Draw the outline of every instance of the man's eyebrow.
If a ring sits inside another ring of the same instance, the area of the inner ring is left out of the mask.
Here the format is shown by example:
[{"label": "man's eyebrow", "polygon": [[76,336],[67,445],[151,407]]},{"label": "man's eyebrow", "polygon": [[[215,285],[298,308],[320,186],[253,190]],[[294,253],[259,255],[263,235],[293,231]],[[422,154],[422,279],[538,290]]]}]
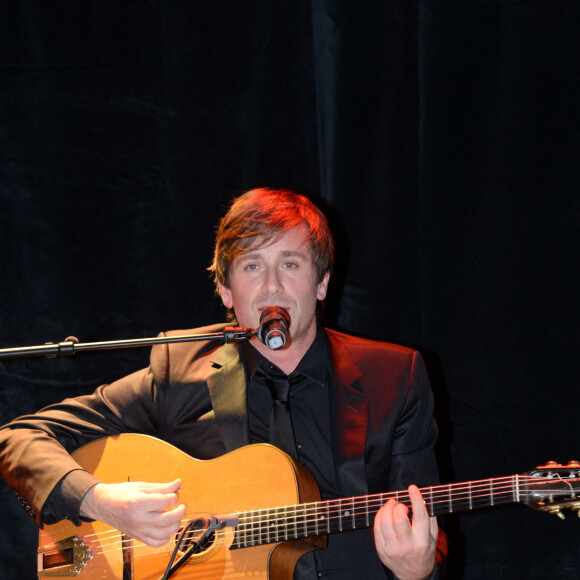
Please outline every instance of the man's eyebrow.
[{"label": "man's eyebrow", "polygon": [[300,257],[304,258],[307,254],[303,252],[299,251],[291,250],[288,250],[281,252],[281,255],[285,257]]},{"label": "man's eyebrow", "polygon": [[[295,257],[306,258],[308,253],[294,250],[285,250],[280,252],[281,257]],[[253,251],[246,252],[240,255],[239,258],[240,260],[247,259],[253,259],[260,258],[261,254],[259,250],[251,250]]]}]

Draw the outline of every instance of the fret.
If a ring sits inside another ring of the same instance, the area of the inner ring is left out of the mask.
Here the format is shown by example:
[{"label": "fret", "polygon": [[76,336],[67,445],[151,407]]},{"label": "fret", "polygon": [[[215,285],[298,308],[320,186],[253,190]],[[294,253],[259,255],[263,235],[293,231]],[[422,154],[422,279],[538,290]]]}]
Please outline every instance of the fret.
[{"label": "fret", "polygon": [[280,541],[280,531],[281,523],[283,519],[281,513],[284,508],[277,507],[274,511],[274,523],[273,521],[272,526],[274,533],[274,537],[273,541],[276,542]]},{"label": "fret", "polygon": [[276,507],[274,514],[275,519],[272,525],[274,532],[274,541],[277,542],[283,541],[283,534],[285,523],[285,507]]},{"label": "fret", "polygon": [[[499,504],[512,503],[514,500],[514,494],[513,490],[514,482],[514,477],[507,477],[500,480],[496,479],[496,490],[494,493],[494,503]],[[498,482],[500,482],[498,487]]]},{"label": "fret", "polygon": [[304,523],[304,533],[302,537],[307,537],[320,535],[318,533],[318,527],[317,512],[314,504],[305,504],[305,508],[304,515],[305,518]]},{"label": "fret", "polygon": [[256,534],[253,540],[259,544],[268,543],[269,539],[269,530],[268,526],[264,525],[268,520],[267,516],[268,510],[266,509],[259,509],[257,516],[257,527]]},{"label": "fret", "polygon": [[467,497],[464,496],[462,491],[460,494],[455,494],[453,500],[452,507],[454,512],[459,512],[471,509],[470,508],[470,503],[471,499],[467,493]]},{"label": "fret", "polygon": [[519,485],[519,477],[520,476],[516,475],[513,479],[513,484],[514,490],[513,499],[514,501],[519,503],[520,502]]},{"label": "fret", "polygon": [[240,524],[238,525],[237,532],[237,541],[239,546],[241,547],[246,545],[246,540],[245,542],[246,534],[246,526],[247,516],[243,516],[245,517],[240,518]]},{"label": "fret", "polygon": [[276,517],[276,509],[267,509],[265,519],[261,522],[265,530],[265,542],[268,543],[275,542],[277,536]]},{"label": "fret", "polygon": [[368,496],[365,496],[365,519],[366,527],[370,527],[369,508]]},{"label": "fret", "polygon": [[298,517],[300,506],[294,508],[292,515],[293,515],[292,522],[292,527],[289,535],[291,540],[298,537]]},{"label": "fret", "polygon": [[252,546],[256,544],[256,529],[260,530],[259,529],[259,518],[254,510],[252,513],[250,524],[249,531],[248,545]]},{"label": "fret", "polygon": [[452,489],[450,483],[448,486],[448,497],[449,513],[453,513],[453,508]]},{"label": "fret", "polygon": [[347,529],[356,529],[355,518],[354,498],[349,498],[349,505],[347,505],[347,509],[344,510],[344,516],[346,520]]},{"label": "fret", "polygon": [[328,532],[331,533],[342,531],[341,504],[341,500],[333,500],[328,503],[328,517],[327,521],[328,527]]},{"label": "fret", "polygon": [[248,546],[248,529],[251,516],[249,518],[247,513],[244,519],[244,523],[241,527],[241,531],[240,542],[241,546]]},{"label": "fret", "polygon": [[248,522],[248,526],[246,532],[246,545],[251,546],[255,543],[254,537],[254,533],[256,525],[256,516],[254,511],[253,511]]},{"label": "fret", "polygon": [[435,515],[434,508],[433,491],[433,487],[431,485],[429,488],[429,512],[430,516],[434,516]]},{"label": "fret", "polygon": [[286,541],[290,539],[291,536],[290,531],[293,524],[293,518],[291,517],[290,506],[285,506],[283,510],[282,531],[282,539]]},{"label": "fret", "polygon": [[353,519],[353,529],[357,529],[361,528],[368,527],[369,514],[368,513],[368,501],[364,497],[365,501],[361,501],[363,498],[353,498],[353,510],[354,514]]},{"label": "fret", "polygon": [[314,504],[314,508],[315,514],[317,535],[321,535],[327,533],[328,531],[327,523],[327,519],[325,515],[326,511],[325,506],[322,504],[318,505]]},{"label": "fret", "polygon": [[[472,500],[472,508],[470,509],[475,509],[484,507],[488,507],[490,504],[490,499],[489,494],[482,489],[481,491],[477,491],[477,487]],[[478,488],[479,487],[483,488],[483,484],[478,484],[478,482],[474,482]]]},{"label": "fret", "polygon": [[307,536],[306,530],[307,526],[306,511],[305,505],[301,504],[295,511],[295,533],[294,538],[299,538]]},{"label": "fret", "polygon": [[470,480],[468,483],[469,502],[469,509],[472,510],[473,508],[472,486],[472,482]]},{"label": "fret", "polygon": [[324,503],[325,507],[321,511],[321,519],[324,524],[325,522],[325,529],[326,533],[330,533],[331,532],[330,523],[330,512],[328,503]]},{"label": "fret", "polygon": [[490,505],[493,506],[494,504],[493,485],[493,479],[489,479],[490,499]]}]

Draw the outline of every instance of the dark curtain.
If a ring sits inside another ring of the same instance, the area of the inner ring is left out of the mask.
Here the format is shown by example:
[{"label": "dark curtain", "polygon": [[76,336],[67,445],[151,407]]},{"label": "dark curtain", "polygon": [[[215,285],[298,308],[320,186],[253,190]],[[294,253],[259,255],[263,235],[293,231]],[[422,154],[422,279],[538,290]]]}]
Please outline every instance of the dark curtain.
[{"label": "dark curtain", "polygon": [[[206,270],[211,258],[214,227],[232,196],[254,186],[282,186],[308,191],[329,214],[337,239],[337,267],[325,314],[327,324],[348,332],[412,346],[425,354],[435,394],[440,436],[437,454],[445,483],[521,473],[550,460],[580,459],[575,394],[578,383],[578,187],[580,55],[578,36],[580,5],[575,0],[259,1],[239,2],[5,0],[0,7],[0,324],[0,348],[59,342],[74,334],[83,342],[154,336],[162,329],[195,327],[225,318]],[[565,521],[520,505],[449,515],[445,523],[451,542],[449,578],[578,578],[580,523],[571,511]],[[0,360],[0,423],[71,395],[77,395],[147,364],[147,348],[43,358]],[[34,579],[37,530],[4,483],[0,482],[1,578]]]}]

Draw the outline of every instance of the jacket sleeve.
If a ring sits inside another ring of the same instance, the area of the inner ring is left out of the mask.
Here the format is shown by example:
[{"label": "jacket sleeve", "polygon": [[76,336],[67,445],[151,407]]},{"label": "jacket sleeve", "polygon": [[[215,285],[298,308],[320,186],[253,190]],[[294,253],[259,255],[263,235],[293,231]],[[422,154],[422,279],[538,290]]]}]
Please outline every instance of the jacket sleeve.
[{"label": "jacket sleeve", "polygon": [[[434,449],[437,438],[437,429],[433,414],[433,398],[424,362],[420,354],[415,352],[412,359],[404,404],[395,433],[389,480],[389,489],[394,490],[405,489],[412,483],[420,487],[438,485],[439,478]],[[438,580],[443,578],[447,556],[447,536],[440,527],[436,550],[436,566],[429,580]]]},{"label": "jacket sleeve", "polygon": [[132,431],[153,434],[156,428],[157,416],[154,383],[150,369],[144,369],[111,384],[99,387],[93,394],[70,399],[43,409],[37,413],[20,417],[0,429],[0,474],[15,492],[20,503],[39,526],[43,525],[43,508],[51,492],[59,486],[51,500],[48,524],[66,517],[77,524],[79,520],[78,509],[85,494],[97,481],[89,474],[81,470],[70,454],[83,445],[101,437]]},{"label": "jacket sleeve", "polygon": [[411,484],[415,484],[420,487],[439,484],[439,478],[434,449],[438,433],[433,413],[434,403],[426,369],[420,353],[414,352],[411,361],[403,404],[396,426],[393,439],[391,462],[389,474],[389,490],[396,490],[405,489]]}]

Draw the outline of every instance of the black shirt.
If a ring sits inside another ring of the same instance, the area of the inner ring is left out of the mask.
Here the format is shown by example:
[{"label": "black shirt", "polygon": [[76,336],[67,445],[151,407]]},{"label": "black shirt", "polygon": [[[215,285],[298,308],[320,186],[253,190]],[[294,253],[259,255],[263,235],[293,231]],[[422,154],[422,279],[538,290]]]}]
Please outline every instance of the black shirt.
[{"label": "black shirt", "polygon": [[[319,324],[315,339],[291,376],[298,374],[302,376],[301,380],[290,387],[290,406],[295,437],[297,460],[313,474],[318,483],[322,499],[332,499],[340,496],[336,483],[335,470],[332,452],[328,384],[330,369],[330,351],[326,334]],[[279,368],[264,357],[249,343],[244,343],[243,356],[247,371],[250,378],[248,392],[248,411],[250,439],[251,443],[269,442],[269,422],[272,405],[272,397],[263,377],[255,371],[260,367],[263,372],[271,376],[287,377]]]}]

